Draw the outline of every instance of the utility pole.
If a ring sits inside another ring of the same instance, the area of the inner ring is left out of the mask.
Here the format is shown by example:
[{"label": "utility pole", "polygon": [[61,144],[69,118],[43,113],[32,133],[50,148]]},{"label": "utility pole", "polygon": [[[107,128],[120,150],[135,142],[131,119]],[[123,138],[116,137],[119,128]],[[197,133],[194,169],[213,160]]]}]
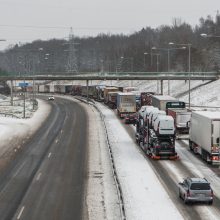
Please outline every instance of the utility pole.
[{"label": "utility pole", "polygon": [[67,71],[69,73],[78,73],[78,69],[77,62],[76,52],[75,45],[80,43],[75,43],[74,41],[74,37],[72,27],[71,28],[69,36],[69,43],[66,44],[69,44],[68,54]]}]

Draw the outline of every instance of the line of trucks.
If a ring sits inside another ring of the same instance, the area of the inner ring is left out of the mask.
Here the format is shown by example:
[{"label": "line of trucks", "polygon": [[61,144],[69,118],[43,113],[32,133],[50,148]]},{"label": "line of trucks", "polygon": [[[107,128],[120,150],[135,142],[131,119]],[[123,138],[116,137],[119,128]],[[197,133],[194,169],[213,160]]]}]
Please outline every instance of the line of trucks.
[{"label": "line of trucks", "polygon": [[123,87],[99,85],[88,86],[74,85],[58,89],[55,87],[48,91],[48,84],[47,87],[47,92],[66,93],[87,97],[87,90],[88,92],[88,96],[96,101],[103,102],[111,108],[116,110],[119,117],[127,119],[128,118],[135,115],[135,120],[131,121],[136,125],[136,141],[148,156],[154,159],[179,159],[175,147],[175,139],[189,139],[189,147],[195,154],[199,154],[205,161],[211,164],[219,166],[220,164],[220,140],[220,112],[187,109],[186,104],[170,96],[162,95],[157,95],[152,92],[139,92],[137,88],[133,87]]},{"label": "line of trucks", "polygon": [[189,140],[189,147],[195,154],[199,154],[205,161],[213,165],[220,166],[220,145],[219,141],[220,137],[220,112],[216,111],[196,111],[187,109],[184,102],[179,101],[172,97],[152,95],[151,97],[152,101],[152,105],[142,106],[138,113],[138,118],[136,126],[136,141],[146,153],[146,154],[155,159],[161,159],[163,158],[174,159],[178,158],[175,148],[175,139],[183,137]]}]

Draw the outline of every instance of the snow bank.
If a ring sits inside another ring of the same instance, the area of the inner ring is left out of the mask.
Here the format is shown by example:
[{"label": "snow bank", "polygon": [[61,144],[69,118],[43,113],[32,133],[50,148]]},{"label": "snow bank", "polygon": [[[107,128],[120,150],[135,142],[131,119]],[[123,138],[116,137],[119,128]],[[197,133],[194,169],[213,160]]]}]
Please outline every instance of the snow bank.
[{"label": "snow bank", "polygon": [[31,135],[33,135],[47,117],[50,111],[50,107],[45,101],[39,100],[38,101],[38,110],[34,113],[32,118],[28,119],[21,119],[5,117],[0,117],[0,141],[1,139],[0,146],[0,155],[2,155],[7,151],[13,147],[14,148],[20,148],[21,141],[24,141],[24,139],[28,139]]},{"label": "snow bank", "polygon": [[183,218],[169,197],[167,193],[148,162],[144,157],[137,149],[135,144],[123,127],[120,121],[118,120],[113,111],[110,110],[106,107],[100,104],[97,104],[98,108],[101,110],[104,115],[108,131],[110,141],[114,157],[116,167],[119,179],[122,189],[124,197],[125,206],[127,218],[132,220],[137,219],[137,220],[152,219],[163,219],[169,212],[169,219],[183,219]]}]

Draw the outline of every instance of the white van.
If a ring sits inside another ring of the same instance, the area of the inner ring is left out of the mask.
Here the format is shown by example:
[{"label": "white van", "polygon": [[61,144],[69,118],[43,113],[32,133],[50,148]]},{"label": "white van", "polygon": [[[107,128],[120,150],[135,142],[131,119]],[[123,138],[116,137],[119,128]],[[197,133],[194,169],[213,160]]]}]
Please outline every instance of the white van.
[{"label": "white van", "polygon": [[148,117],[150,112],[154,107],[149,105],[145,105],[144,107],[143,105],[139,111],[139,115],[144,119],[146,119],[146,117]]},{"label": "white van", "polygon": [[155,121],[154,124],[154,131],[155,131],[157,135],[174,135],[175,133],[175,131],[174,120],[172,116],[163,115],[159,115]]},{"label": "white van", "polygon": [[153,115],[159,112],[160,110],[159,109],[154,107],[150,112],[149,115],[148,119],[149,127],[150,128],[152,128],[152,123]]},{"label": "white van", "polygon": [[166,115],[166,112],[162,110],[159,111],[154,113],[153,112],[152,121],[152,127],[154,127],[154,123],[158,116],[161,115]]}]

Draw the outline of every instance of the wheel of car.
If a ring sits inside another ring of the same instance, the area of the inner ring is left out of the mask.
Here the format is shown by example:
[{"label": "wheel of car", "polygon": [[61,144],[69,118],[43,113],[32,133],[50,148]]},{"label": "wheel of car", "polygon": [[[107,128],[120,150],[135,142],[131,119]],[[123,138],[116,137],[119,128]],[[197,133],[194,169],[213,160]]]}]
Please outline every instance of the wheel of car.
[{"label": "wheel of car", "polygon": [[212,200],[207,203],[210,205],[214,204],[213,203],[213,200]]},{"label": "wheel of car", "polygon": [[185,204],[188,204],[188,202],[185,195],[184,194],[184,198],[183,199]]}]

